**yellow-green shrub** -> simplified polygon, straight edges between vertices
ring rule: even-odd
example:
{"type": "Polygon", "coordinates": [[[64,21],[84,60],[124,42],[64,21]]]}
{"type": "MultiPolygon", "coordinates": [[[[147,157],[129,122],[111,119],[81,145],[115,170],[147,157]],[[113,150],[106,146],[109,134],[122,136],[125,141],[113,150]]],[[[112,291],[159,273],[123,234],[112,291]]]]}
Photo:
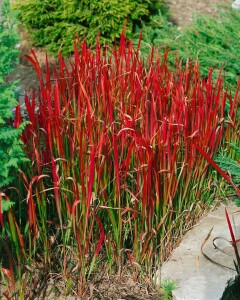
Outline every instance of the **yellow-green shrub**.
{"type": "Polygon", "coordinates": [[[150,15],[158,13],[159,9],[166,11],[166,7],[165,0],[127,0],[123,1],[115,0],[80,0],[28,0],[23,2],[19,0],[14,6],[19,11],[19,19],[25,24],[32,34],[34,44],[38,46],[46,46],[47,49],[54,54],[57,54],[60,48],[64,54],[66,54],[73,51],[72,42],[76,35],[81,38],[86,37],[88,44],[95,44],[98,32],[100,32],[100,43],[106,43],[111,44],[119,37],[124,26],[126,23],[126,33],[129,38],[134,30],[136,24],[140,24],[141,19],[148,20],[150,15]]]}

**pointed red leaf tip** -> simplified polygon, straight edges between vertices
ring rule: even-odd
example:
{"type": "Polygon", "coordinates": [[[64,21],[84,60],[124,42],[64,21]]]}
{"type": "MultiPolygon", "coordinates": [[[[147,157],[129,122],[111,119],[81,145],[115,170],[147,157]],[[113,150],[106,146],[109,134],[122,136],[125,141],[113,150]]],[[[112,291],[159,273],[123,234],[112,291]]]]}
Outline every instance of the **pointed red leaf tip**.
{"type": "Polygon", "coordinates": [[[229,215],[226,208],[225,209],[225,213],[227,221],[228,226],[230,233],[232,241],[232,243],[235,253],[237,261],[237,265],[238,265],[236,269],[237,272],[239,272],[238,268],[240,268],[240,258],[238,250],[236,241],[232,226],[229,216],[229,215]]]}
{"type": "Polygon", "coordinates": [[[122,30],[124,31],[122,31],[120,39],[119,52],[121,56],[126,56],[126,42],[127,40],[125,34],[125,29],[122,30]]]}
{"type": "Polygon", "coordinates": [[[22,122],[21,111],[20,105],[17,105],[16,108],[15,112],[14,125],[15,128],[18,128],[22,122]]]}
{"type": "Polygon", "coordinates": [[[40,83],[43,84],[42,75],[41,77],[42,73],[41,68],[37,57],[34,51],[35,50],[31,50],[31,52],[32,56],[28,55],[25,55],[25,56],[28,60],[33,66],[36,72],[40,83]]]}
{"type": "Polygon", "coordinates": [[[217,165],[203,149],[195,143],[193,143],[196,148],[206,159],[215,169],[218,172],[222,175],[225,180],[226,180],[232,185],[236,192],[239,197],[240,195],[240,189],[236,186],[228,175],[217,165]]]}

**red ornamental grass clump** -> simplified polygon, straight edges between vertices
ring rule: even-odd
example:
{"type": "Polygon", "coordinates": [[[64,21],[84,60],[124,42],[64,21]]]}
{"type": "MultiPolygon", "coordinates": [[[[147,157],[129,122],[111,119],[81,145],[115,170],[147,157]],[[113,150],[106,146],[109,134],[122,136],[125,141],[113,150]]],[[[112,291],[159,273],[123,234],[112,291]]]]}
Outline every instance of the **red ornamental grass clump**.
{"type": "MultiPolygon", "coordinates": [[[[154,59],[154,53],[145,61],[140,59],[139,52],[122,36],[119,48],[108,49],[97,46],[95,50],[88,49],[85,43],[75,46],[74,58],[69,68],[59,55],[59,68],[51,76],[47,61],[45,74],[41,71],[34,53],[30,60],[33,64],[38,75],[40,87],[37,95],[25,96],[27,115],[30,122],[22,138],[31,161],[31,169],[25,171],[24,182],[27,192],[27,199],[24,204],[27,210],[28,231],[33,243],[44,249],[43,259],[46,265],[55,243],[49,243],[50,235],[49,224],[59,229],[61,233],[58,237],[62,246],[63,274],[71,274],[73,259],[82,280],[91,274],[100,254],[107,258],[110,266],[117,264],[120,268],[126,253],[130,262],[136,261],[150,268],[156,260],[163,261],[171,250],[174,243],[172,235],[188,224],[194,221],[195,217],[204,205],[211,191],[209,182],[204,182],[209,173],[209,164],[196,148],[197,144],[211,159],[220,146],[227,130],[229,136],[230,128],[235,126],[237,119],[238,96],[230,100],[230,116],[231,122],[225,123],[225,108],[228,94],[223,91],[221,77],[213,84],[211,69],[206,80],[201,81],[198,63],[188,63],[184,67],[178,62],[174,71],[169,71],[167,64],[167,54],[163,57],[154,59]],[[79,255],[72,255],[67,245],[79,255]]],[[[15,117],[18,124],[21,120],[20,113],[15,117]]]]}

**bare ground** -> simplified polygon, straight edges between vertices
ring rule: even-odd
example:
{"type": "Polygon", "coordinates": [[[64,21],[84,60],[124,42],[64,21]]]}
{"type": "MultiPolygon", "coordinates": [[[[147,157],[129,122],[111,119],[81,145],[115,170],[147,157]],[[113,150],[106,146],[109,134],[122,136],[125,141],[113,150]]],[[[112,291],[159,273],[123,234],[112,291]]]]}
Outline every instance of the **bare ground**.
{"type": "Polygon", "coordinates": [[[231,0],[168,0],[173,20],[181,27],[182,26],[186,26],[191,23],[192,20],[194,16],[199,14],[204,13],[208,14],[212,16],[216,16],[217,14],[217,7],[225,5],[226,6],[230,6],[233,1],[231,0]]]}
{"type": "MultiPolygon", "coordinates": [[[[81,296],[77,296],[76,288],[72,287],[70,293],[71,295],[66,296],[66,291],[69,290],[66,286],[66,278],[63,277],[58,280],[51,278],[48,280],[43,282],[39,282],[37,290],[29,287],[25,290],[25,299],[32,300],[98,300],[161,300],[163,295],[160,291],[155,289],[152,283],[148,277],[138,278],[134,280],[131,272],[126,272],[124,271],[120,278],[116,275],[110,275],[102,270],[91,280],[87,283],[81,296]]],[[[6,288],[0,284],[0,299],[7,299],[18,300],[17,291],[10,290],[9,295],[6,291],[6,288]],[[8,299],[5,295],[8,295],[8,299]]]]}

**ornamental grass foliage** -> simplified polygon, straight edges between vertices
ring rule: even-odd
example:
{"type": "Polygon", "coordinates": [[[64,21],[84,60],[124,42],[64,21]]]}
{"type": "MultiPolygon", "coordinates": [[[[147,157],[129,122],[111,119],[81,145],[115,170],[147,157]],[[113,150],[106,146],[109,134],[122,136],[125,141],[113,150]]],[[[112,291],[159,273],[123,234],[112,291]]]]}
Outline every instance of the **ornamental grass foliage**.
{"type": "MultiPolygon", "coordinates": [[[[22,123],[18,128],[13,128],[12,124],[13,114],[13,110],[17,104],[16,99],[17,82],[10,83],[6,83],[5,76],[14,70],[14,66],[18,61],[18,56],[19,52],[15,47],[19,40],[16,30],[14,20],[10,8],[9,1],[5,0],[0,10],[0,193],[11,183],[12,183],[16,176],[16,172],[21,164],[27,160],[22,148],[22,143],[19,137],[23,130],[26,123],[22,123]]],[[[9,208],[14,202],[7,202],[0,196],[0,214],[9,208]]]]}
{"type": "MultiPolygon", "coordinates": [[[[136,276],[145,271],[151,276],[158,265],[162,263],[171,252],[179,236],[194,223],[196,219],[209,204],[209,199],[214,199],[219,190],[213,170],[200,151],[213,158],[220,146],[236,138],[239,121],[237,114],[239,103],[238,89],[233,97],[223,89],[223,80],[220,74],[215,84],[212,79],[213,70],[209,70],[207,79],[201,80],[198,62],[182,65],[179,61],[175,69],[168,69],[167,52],[161,57],[155,57],[153,51],[147,60],[142,60],[137,49],[122,34],[119,47],[108,48],[97,45],[94,51],[87,47],[86,42],[75,44],[74,59],[68,67],[60,54],[58,65],[51,75],[47,60],[46,73],[42,72],[34,52],[28,58],[34,66],[38,76],[40,87],[38,93],[24,98],[29,122],[21,137],[26,153],[31,161],[22,171],[17,191],[12,190],[12,198],[18,194],[19,204],[2,216],[3,224],[9,231],[3,242],[5,254],[2,264],[2,277],[9,286],[8,297],[15,292],[21,297],[38,297],[49,280],[60,282],[65,295],[75,292],[79,295],[87,295],[87,283],[96,272],[117,272],[121,276],[122,265],[130,265],[136,276]],[[230,107],[229,113],[225,112],[226,102],[230,107]]],[[[15,124],[21,124],[21,111],[17,110],[15,124]]]]}
{"type": "Polygon", "coordinates": [[[96,37],[100,32],[100,43],[109,45],[114,43],[119,38],[125,24],[126,27],[126,34],[129,38],[135,29],[136,24],[140,24],[141,19],[148,21],[150,15],[157,14],[160,8],[163,12],[167,11],[166,0],[127,0],[123,1],[113,0],[105,0],[101,1],[95,0],[33,0],[21,1],[14,2],[14,7],[18,12],[18,16],[20,20],[27,28],[31,33],[34,46],[43,46],[54,55],[58,55],[59,49],[65,55],[73,52],[72,41],[77,36],[82,39],[85,38],[88,44],[94,45],[96,41],[96,37]]]}

